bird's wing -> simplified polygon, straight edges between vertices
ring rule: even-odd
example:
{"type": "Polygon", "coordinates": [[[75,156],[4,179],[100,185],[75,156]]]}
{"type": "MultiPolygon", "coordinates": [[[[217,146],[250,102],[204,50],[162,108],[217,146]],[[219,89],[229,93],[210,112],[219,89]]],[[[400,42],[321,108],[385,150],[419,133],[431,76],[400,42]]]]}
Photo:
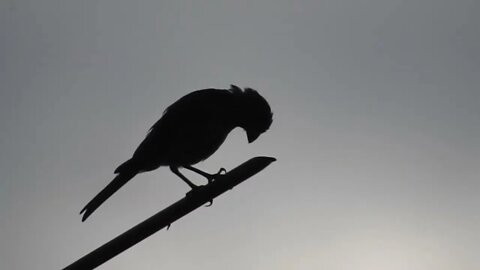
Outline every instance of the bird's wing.
{"type": "Polygon", "coordinates": [[[149,133],[158,129],[162,130],[171,127],[171,125],[194,125],[213,116],[218,117],[218,112],[221,111],[230,95],[229,91],[221,89],[205,89],[192,92],[184,96],[164,110],[162,117],[149,129],[149,133]]]}
{"type": "Polygon", "coordinates": [[[150,129],[146,137],[135,151],[135,155],[144,156],[157,149],[162,148],[166,144],[188,134],[198,131],[201,127],[206,125],[211,121],[217,121],[221,115],[222,110],[225,110],[225,106],[228,106],[228,101],[231,95],[228,90],[214,89],[205,89],[195,91],[186,95],[168,107],[164,112],[162,116],[150,129]]]}

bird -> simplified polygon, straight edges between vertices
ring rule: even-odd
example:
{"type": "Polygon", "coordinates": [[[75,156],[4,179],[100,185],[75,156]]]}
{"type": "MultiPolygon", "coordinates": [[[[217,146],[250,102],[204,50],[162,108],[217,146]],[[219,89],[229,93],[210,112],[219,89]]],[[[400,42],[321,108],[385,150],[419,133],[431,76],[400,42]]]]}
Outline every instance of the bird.
{"type": "Polygon", "coordinates": [[[242,88],[231,84],[229,89],[219,89],[211,88],[194,91],[184,96],[166,108],[161,117],[149,130],[146,136],[134,152],[131,158],[124,162],[113,171],[116,175],[112,181],[92,199],[85,206],[80,212],[83,222],[103,203],[112,195],[130,180],[140,173],[152,171],[162,166],[166,166],[192,189],[199,188],[180,172],[180,168],[188,169],[206,178],[210,184],[215,177],[227,171],[222,168],[215,174],[209,174],[192,166],[210,157],[224,142],[228,134],[234,129],[238,127],[244,130],[247,136],[248,143],[254,142],[259,136],[270,128],[273,120],[273,114],[270,106],[266,99],[255,90],[251,88],[242,88]]]}

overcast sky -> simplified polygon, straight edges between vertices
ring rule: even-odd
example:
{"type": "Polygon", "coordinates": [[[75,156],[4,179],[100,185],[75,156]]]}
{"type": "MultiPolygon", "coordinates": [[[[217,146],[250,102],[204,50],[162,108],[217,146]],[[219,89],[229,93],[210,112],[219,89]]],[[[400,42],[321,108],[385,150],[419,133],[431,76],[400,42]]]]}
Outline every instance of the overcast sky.
{"type": "MultiPolygon", "coordinates": [[[[213,172],[224,166],[227,170],[256,155],[274,156],[279,160],[256,176],[218,198],[210,208],[203,207],[102,265],[99,269],[223,269],[436,270],[475,270],[480,268],[480,89],[480,2],[476,0],[384,0],[239,1],[7,0],[0,1],[0,268],[4,269],[60,269],[184,196],[189,188],[166,168],[139,175],[105,203],[83,224],[78,214],[82,207],[113,178],[113,169],[128,158],[167,106],[191,91],[209,87],[228,88],[231,83],[255,88],[269,101],[274,112],[274,125],[253,144],[248,144],[243,130],[235,129],[217,153],[197,167],[213,172]]],[[[190,175],[197,184],[205,180],[190,175]]]]}

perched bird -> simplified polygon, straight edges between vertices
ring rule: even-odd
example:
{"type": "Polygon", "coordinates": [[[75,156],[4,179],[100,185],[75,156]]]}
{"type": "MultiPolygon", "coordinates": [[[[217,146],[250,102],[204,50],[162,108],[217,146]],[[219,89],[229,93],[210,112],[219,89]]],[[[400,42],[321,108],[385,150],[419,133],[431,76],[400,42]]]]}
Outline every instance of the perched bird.
{"type": "Polygon", "coordinates": [[[221,168],[217,174],[209,174],[191,166],[204,160],[212,155],[221,145],[229,134],[234,128],[239,127],[245,130],[249,143],[254,141],[269,128],[272,122],[272,113],[269,104],[258,92],[250,88],[241,89],[233,84],[230,89],[208,89],[198,90],[184,96],[167,108],[160,119],[152,126],[147,135],[138,147],[131,158],[119,166],[114,172],[118,175],[81,210],[80,214],[83,214],[82,221],[86,220],[97,208],[115,192],[136,175],[142,172],[151,171],[163,166],[169,166],[172,172],[178,176],[193,189],[198,187],[180,173],[179,168],[185,168],[204,176],[210,182],[225,169],[221,168]]]}

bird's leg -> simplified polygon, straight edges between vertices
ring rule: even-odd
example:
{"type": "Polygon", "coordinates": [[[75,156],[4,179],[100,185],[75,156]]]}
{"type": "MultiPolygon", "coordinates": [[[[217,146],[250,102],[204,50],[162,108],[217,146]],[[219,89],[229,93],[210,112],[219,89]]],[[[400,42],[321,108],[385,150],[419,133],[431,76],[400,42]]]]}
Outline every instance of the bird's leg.
{"type": "MultiPolygon", "coordinates": [[[[193,167],[189,165],[185,165],[184,168],[190,170],[199,174],[207,178],[209,184],[210,183],[217,177],[217,176],[223,174],[221,173],[226,173],[226,171],[224,168],[220,168],[218,172],[215,174],[210,174],[198,169],[193,167]]],[[[213,204],[213,200],[214,199],[210,200],[208,205],[205,206],[208,207],[212,205],[213,204]]]]}
{"type": "Polygon", "coordinates": [[[187,178],[182,174],[180,172],[176,166],[170,166],[170,170],[175,174],[178,176],[193,189],[197,188],[198,186],[193,183],[187,178]]]}
{"type": "Polygon", "coordinates": [[[226,171],[224,168],[220,168],[218,172],[215,174],[210,174],[193,167],[189,165],[185,165],[184,168],[190,170],[199,174],[207,178],[209,184],[210,183],[217,177],[217,176],[223,174],[221,173],[226,173],[226,171]]]}

